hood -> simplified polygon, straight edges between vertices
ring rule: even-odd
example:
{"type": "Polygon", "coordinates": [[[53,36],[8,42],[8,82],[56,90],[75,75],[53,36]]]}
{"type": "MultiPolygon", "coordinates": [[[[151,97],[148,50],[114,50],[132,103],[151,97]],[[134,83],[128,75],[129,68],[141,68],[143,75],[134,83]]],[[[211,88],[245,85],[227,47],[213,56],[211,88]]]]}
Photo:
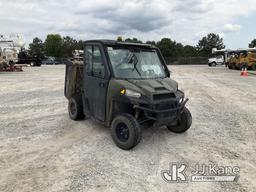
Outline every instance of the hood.
{"type": "Polygon", "coordinates": [[[157,79],[137,80],[132,80],[124,81],[122,80],[118,82],[122,84],[123,87],[127,88],[125,89],[130,89],[132,90],[140,93],[150,99],[154,99],[154,96],[159,95],[165,95],[167,96],[171,94],[175,94],[177,92],[178,88],[178,83],[175,81],[169,78],[164,78],[166,79],[157,79]]]}
{"type": "Polygon", "coordinates": [[[158,79],[140,80],[128,80],[129,82],[139,88],[140,90],[153,93],[164,93],[169,92],[173,93],[177,91],[178,84],[177,83],[177,82],[168,78],[164,79],[158,79]]]}

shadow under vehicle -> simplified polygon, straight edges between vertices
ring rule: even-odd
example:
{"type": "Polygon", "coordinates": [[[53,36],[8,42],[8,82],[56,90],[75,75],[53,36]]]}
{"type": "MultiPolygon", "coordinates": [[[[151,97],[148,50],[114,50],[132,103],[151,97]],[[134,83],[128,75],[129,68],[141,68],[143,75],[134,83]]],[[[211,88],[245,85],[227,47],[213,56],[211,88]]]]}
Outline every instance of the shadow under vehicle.
{"type": "Polygon", "coordinates": [[[65,96],[68,100],[68,109],[70,118],[74,120],[82,119],[85,117],[89,117],[110,127],[112,137],[116,145],[122,149],[127,150],[132,148],[140,142],[141,136],[141,127],[146,125],[165,126],[171,131],[178,133],[182,133],[190,128],[192,121],[192,117],[190,112],[185,106],[188,100],[185,97],[183,92],[178,89],[178,83],[169,78],[170,74],[165,62],[158,48],[151,45],[131,43],[107,40],[93,40],[85,42],[84,57],[83,63],[75,60],[66,62],[65,91],[65,96]]]}

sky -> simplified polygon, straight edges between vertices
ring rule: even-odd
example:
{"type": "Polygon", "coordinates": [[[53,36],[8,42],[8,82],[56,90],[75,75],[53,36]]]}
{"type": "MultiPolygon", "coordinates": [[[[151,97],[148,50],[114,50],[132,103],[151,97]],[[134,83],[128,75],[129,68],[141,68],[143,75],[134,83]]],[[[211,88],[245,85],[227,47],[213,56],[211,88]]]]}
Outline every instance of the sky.
{"type": "Polygon", "coordinates": [[[256,13],[256,0],[154,0],[60,0],[62,1],[46,0],[41,1],[35,0],[0,0],[0,30],[0,34],[14,34],[19,33],[24,35],[27,45],[31,42],[34,37],[38,37],[44,40],[47,34],[60,34],[64,36],[68,35],[78,40],[101,39],[116,39],[118,35],[126,38],[136,37],[144,41],[151,40],[159,41],[163,36],[184,44],[195,45],[205,35],[212,32],[218,34],[222,37],[227,48],[247,48],[249,43],[256,37],[256,27],[255,23],[256,13]]]}

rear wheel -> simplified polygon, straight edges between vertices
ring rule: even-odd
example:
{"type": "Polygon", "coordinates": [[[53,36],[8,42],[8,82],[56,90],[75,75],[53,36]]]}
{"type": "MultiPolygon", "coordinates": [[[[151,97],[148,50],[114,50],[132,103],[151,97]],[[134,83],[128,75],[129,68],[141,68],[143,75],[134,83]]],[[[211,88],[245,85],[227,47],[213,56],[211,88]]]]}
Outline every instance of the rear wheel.
{"type": "Polygon", "coordinates": [[[13,61],[9,61],[9,66],[12,72],[13,70],[14,72],[14,67],[15,63],[13,61]]]}
{"type": "Polygon", "coordinates": [[[168,130],[173,132],[176,133],[182,133],[186,131],[191,127],[192,121],[192,116],[189,110],[185,107],[184,107],[183,111],[180,116],[180,117],[177,121],[177,125],[173,126],[174,125],[167,126],[168,130]]]}
{"type": "Polygon", "coordinates": [[[252,70],[256,70],[256,63],[252,65],[252,70]]]}
{"type": "Polygon", "coordinates": [[[240,70],[247,69],[248,69],[248,65],[246,64],[241,64],[240,66],[240,70]]]}
{"type": "Polygon", "coordinates": [[[128,114],[118,115],[112,122],[111,127],[111,132],[112,138],[117,146],[122,149],[127,150],[131,149],[137,145],[140,141],[141,137],[141,129],[139,124],[135,118],[132,115],[128,114]]]}
{"type": "Polygon", "coordinates": [[[236,68],[236,64],[234,62],[232,65],[232,69],[235,70],[236,68]]]}
{"type": "Polygon", "coordinates": [[[34,67],[35,66],[35,62],[33,61],[31,61],[30,64],[31,67],[34,67]]]}
{"type": "Polygon", "coordinates": [[[36,66],[40,67],[42,64],[40,63],[36,63],[36,66]]]}
{"type": "Polygon", "coordinates": [[[84,118],[85,116],[83,112],[83,106],[82,99],[81,95],[77,95],[73,97],[72,97],[69,99],[68,108],[69,115],[72,120],[79,120],[84,118]]]}

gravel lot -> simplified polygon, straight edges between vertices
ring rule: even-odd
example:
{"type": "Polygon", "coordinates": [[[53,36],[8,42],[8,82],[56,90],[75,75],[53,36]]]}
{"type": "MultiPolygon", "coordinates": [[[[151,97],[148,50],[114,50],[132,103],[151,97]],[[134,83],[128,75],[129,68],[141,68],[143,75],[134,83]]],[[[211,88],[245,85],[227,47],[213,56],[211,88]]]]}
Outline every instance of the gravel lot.
{"type": "MultiPolygon", "coordinates": [[[[205,66],[171,66],[172,76],[185,91],[190,100],[188,106],[193,116],[193,123],[191,128],[187,133],[179,135],[170,132],[163,128],[148,128],[144,129],[141,143],[131,151],[124,151],[116,147],[111,138],[109,129],[89,120],[75,122],[69,119],[67,111],[67,100],[63,97],[64,66],[43,66],[39,68],[24,68],[24,72],[6,73],[0,73],[0,187],[0,191],[16,191],[20,192],[27,191],[119,191],[188,191],[192,192],[205,191],[255,191],[256,187],[256,103],[255,74],[248,77],[240,77],[240,71],[232,71],[222,67],[209,68],[205,66]],[[185,162],[192,166],[197,163],[213,163],[225,166],[240,166],[240,177],[237,182],[189,182],[185,184],[167,183],[161,178],[161,170],[169,169],[170,162],[185,162]]],[[[193,168],[188,168],[188,173],[193,168]]]]}

